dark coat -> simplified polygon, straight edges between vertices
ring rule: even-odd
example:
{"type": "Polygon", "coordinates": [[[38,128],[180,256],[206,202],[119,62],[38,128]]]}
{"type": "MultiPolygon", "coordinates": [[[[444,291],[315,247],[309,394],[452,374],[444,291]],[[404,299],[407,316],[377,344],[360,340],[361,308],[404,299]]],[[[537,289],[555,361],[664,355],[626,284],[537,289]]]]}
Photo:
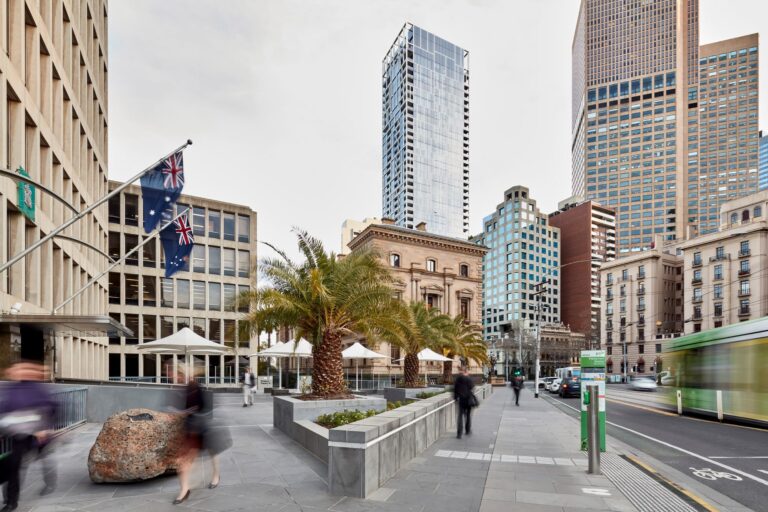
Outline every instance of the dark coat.
{"type": "Polygon", "coordinates": [[[474,383],[468,376],[460,375],[454,380],[454,399],[459,401],[460,406],[466,408],[470,407],[471,403],[471,397],[473,394],[474,383]]]}

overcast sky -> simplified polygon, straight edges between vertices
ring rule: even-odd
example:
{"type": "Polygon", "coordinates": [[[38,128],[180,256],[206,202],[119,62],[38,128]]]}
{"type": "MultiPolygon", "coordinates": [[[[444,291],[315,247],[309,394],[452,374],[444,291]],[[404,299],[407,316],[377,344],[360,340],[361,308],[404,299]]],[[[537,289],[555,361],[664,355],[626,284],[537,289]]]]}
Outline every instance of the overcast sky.
{"type": "MultiPolygon", "coordinates": [[[[299,226],[322,239],[333,251],[339,251],[342,220],[381,215],[381,60],[405,21],[410,21],[470,51],[470,232],[480,231],[482,218],[493,211],[507,187],[524,184],[546,212],[555,209],[558,201],[570,195],[570,126],[571,46],[579,2],[573,0],[118,0],[109,3],[109,172],[112,179],[126,179],[189,138],[195,143],[185,154],[186,193],[247,205],[258,212],[258,237],[296,253],[291,226],[299,226]]],[[[768,3],[764,0],[700,0],[701,44],[755,32],[768,33],[768,3]]],[[[766,120],[766,75],[761,81],[761,128],[766,120]]]]}

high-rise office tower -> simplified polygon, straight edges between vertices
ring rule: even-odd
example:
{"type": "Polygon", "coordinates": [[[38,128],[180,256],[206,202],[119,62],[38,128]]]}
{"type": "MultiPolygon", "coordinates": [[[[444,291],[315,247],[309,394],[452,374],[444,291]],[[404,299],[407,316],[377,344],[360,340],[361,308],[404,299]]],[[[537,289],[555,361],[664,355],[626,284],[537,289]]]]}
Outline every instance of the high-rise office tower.
{"type": "Polygon", "coordinates": [[[582,0],[572,48],[573,63],[572,84],[572,128],[573,194],[583,196],[615,209],[619,254],[650,247],[654,234],[663,234],[665,241],[685,237],[686,185],[684,168],[687,160],[686,144],[689,84],[695,83],[698,70],[698,0],[628,0],[621,2],[610,0],[582,0]]]}
{"type": "Polygon", "coordinates": [[[760,133],[759,144],[759,156],[758,160],[759,178],[759,190],[764,190],[768,188],[768,135],[763,136],[761,131],[760,133]]]}
{"type": "Polygon", "coordinates": [[[504,192],[504,201],[497,206],[494,212],[483,219],[483,233],[473,237],[471,241],[490,248],[483,260],[483,330],[486,341],[501,336],[517,327],[534,328],[538,319],[542,324],[560,322],[560,229],[548,225],[548,216],[540,211],[535,201],[530,197],[528,187],[515,186],[504,192]],[[539,307],[541,312],[540,319],[536,313],[539,307]]]}
{"type": "Polygon", "coordinates": [[[466,239],[469,227],[469,76],[467,51],[407,22],[383,59],[382,92],[382,191],[383,217],[392,219],[399,225],[410,229],[424,221],[431,233],[466,239]]]}

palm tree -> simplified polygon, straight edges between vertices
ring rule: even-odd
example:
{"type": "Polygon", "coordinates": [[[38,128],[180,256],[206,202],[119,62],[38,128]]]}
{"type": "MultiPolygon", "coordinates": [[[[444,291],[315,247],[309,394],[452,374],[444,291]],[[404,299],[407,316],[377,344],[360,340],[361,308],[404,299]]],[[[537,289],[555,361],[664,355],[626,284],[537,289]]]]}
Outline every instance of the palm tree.
{"type": "Polygon", "coordinates": [[[297,229],[298,246],[305,259],[302,263],[293,262],[285,253],[274,248],[279,257],[262,259],[259,270],[270,285],[253,292],[250,312],[247,319],[253,326],[293,326],[297,339],[304,336],[313,346],[312,393],[319,397],[330,397],[348,394],[343,372],[342,355],[342,337],[349,335],[360,335],[375,339],[393,339],[399,336],[403,327],[400,303],[393,297],[391,286],[392,277],[375,252],[362,250],[338,259],[333,252],[327,252],[320,241],[297,229]]]}
{"type": "MultiPolygon", "coordinates": [[[[468,323],[461,315],[456,315],[451,321],[449,334],[444,339],[446,343],[441,347],[444,356],[454,359],[457,356],[463,360],[473,360],[480,365],[488,363],[488,354],[487,347],[481,336],[482,328],[476,325],[468,323]]],[[[450,383],[452,379],[452,367],[453,361],[448,361],[443,363],[443,378],[445,383],[450,383]]]]}
{"type": "Polygon", "coordinates": [[[438,350],[446,343],[446,337],[450,335],[451,325],[450,317],[431,308],[425,303],[420,300],[409,304],[403,311],[405,328],[402,336],[392,341],[405,352],[404,365],[404,387],[419,387],[419,364],[418,353],[425,348],[432,348],[438,350]]]}

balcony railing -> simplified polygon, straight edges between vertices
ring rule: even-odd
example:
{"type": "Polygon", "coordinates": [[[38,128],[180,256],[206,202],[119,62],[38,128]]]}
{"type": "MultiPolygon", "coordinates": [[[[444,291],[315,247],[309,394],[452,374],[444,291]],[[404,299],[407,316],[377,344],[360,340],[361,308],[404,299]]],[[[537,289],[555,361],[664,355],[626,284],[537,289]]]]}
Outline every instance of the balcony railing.
{"type": "Polygon", "coordinates": [[[723,280],[723,275],[721,274],[714,274],[713,279],[713,280],[718,281],[723,280]]]}
{"type": "Polygon", "coordinates": [[[698,267],[702,265],[702,260],[699,258],[695,258],[694,260],[693,258],[692,265],[694,267],[698,267]]]}
{"type": "Polygon", "coordinates": [[[741,249],[738,254],[739,258],[749,257],[751,254],[751,250],[748,248],[744,249],[741,249]]]}
{"type": "Polygon", "coordinates": [[[751,270],[747,268],[748,269],[740,269],[738,272],[738,276],[740,277],[747,276],[751,274],[751,270]]]}
{"type": "Polygon", "coordinates": [[[709,258],[710,263],[711,262],[722,261],[730,259],[730,255],[728,254],[723,254],[719,255],[716,255],[709,258]]]}
{"type": "Polygon", "coordinates": [[[695,278],[692,278],[691,283],[693,285],[701,284],[702,282],[702,278],[698,277],[700,278],[693,277],[695,278]]]}
{"type": "Polygon", "coordinates": [[[746,306],[748,307],[740,307],[739,310],[738,315],[741,316],[749,316],[750,314],[750,307],[746,306]]]}
{"type": "Polygon", "coordinates": [[[642,273],[638,273],[638,279],[643,279],[647,276],[646,275],[643,271],[642,273]]]}
{"type": "Polygon", "coordinates": [[[696,297],[695,295],[692,299],[692,303],[701,303],[703,299],[702,298],[701,296],[696,297]]]}
{"type": "Polygon", "coordinates": [[[738,296],[741,297],[747,297],[751,295],[751,291],[748,289],[740,289],[738,293],[738,296]]]}
{"type": "Polygon", "coordinates": [[[645,295],[645,289],[643,288],[641,288],[637,290],[637,295],[641,296],[644,295],[645,295]]]}
{"type": "Polygon", "coordinates": [[[637,311],[645,311],[646,307],[644,304],[638,304],[637,307],[637,311]]]}

